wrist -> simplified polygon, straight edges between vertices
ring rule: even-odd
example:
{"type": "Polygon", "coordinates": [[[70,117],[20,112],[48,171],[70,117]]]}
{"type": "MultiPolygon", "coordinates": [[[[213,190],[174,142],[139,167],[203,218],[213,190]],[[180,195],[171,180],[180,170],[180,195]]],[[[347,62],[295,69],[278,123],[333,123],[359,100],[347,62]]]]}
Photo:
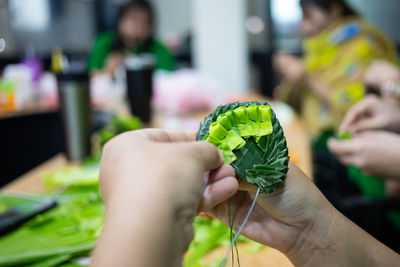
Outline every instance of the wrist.
{"type": "Polygon", "coordinates": [[[338,234],[338,224],[340,224],[341,214],[329,203],[326,200],[325,202],[316,214],[309,226],[303,230],[294,246],[292,247],[287,255],[295,266],[322,266],[331,259],[336,257],[334,254],[336,250],[336,246],[338,234]]]}

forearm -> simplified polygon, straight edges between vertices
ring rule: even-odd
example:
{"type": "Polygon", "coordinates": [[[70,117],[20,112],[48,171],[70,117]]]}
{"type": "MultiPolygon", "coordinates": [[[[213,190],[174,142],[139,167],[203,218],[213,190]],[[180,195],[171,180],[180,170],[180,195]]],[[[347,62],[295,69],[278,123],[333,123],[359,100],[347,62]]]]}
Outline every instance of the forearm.
{"type": "Polygon", "coordinates": [[[154,205],[150,203],[144,203],[133,205],[111,205],[110,210],[107,214],[102,234],[92,257],[92,266],[100,267],[103,266],[149,266],[159,267],[170,266],[179,266],[180,260],[177,246],[179,245],[176,234],[174,218],[174,212],[167,209],[159,209],[160,205],[154,205]],[[134,206],[141,206],[139,209],[134,206]]]}
{"type": "Polygon", "coordinates": [[[304,80],[304,83],[306,87],[310,90],[322,101],[326,103],[330,103],[330,96],[331,88],[325,84],[314,77],[307,75],[304,80]]]}
{"type": "Polygon", "coordinates": [[[338,223],[338,227],[335,232],[336,238],[334,238],[339,257],[336,257],[332,254],[331,258],[333,263],[338,262],[337,266],[397,266],[400,261],[400,256],[364,231],[348,219],[342,215],[338,223]]]}
{"type": "Polygon", "coordinates": [[[318,219],[314,225],[310,226],[311,231],[305,231],[292,250],[292,254],[288,255],[292,262],[297,266],[311,267],[318,266],[395,266],[400,260],[400,256],[379,242],[349,220],[332,207],[328,207],[328,212],[321,211],[318,219]]]}

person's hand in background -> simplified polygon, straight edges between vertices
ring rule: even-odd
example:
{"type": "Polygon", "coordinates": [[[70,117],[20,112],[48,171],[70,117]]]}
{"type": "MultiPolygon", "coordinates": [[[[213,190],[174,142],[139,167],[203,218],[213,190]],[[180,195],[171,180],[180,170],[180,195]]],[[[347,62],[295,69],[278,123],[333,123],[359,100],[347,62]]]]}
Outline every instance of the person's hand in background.
{"type": "Polygon", "coordinates": [[[283,79],[292,84],[294,84],[299,83],[304,81],[306,77],[306,70],[303,61],[299,58],[292,55],[283,53],[278,53],[274,58],[274,64],[275,68],[283,77],[283,79]]]}
{"type": "Polygon", "coordinates": [[[355,136],[352,140],[344,141],[333,139],[329,140],[328,145],[331,152],[335,154],[342,163],[348,166],[355,166],[363,170],[366,174],[388,179],[396,179],[400,181],[400,136],[390,132],[373,131],[369,132],[365,132],[355,136]]]}
{"type": "Polygon", "coordinates": [[[370,87],[378,89],[381,92],[387,82],[400,80],[400,73],[397,67],[389,62],[381,60],[378,60],[373,62],[367,70],[365,74],[365,84],[370,87]]]}
{"type": "Polygon", "coordinates": [[[107,57],[105,65],[105,72],[110,75],[113,76],[114,76],[116,72],[123,64],[123,60],[121,54],[117,52],[113,52],[107,57]]]}
{"type": "Polygon", "coordinates": [[[106,207],[106,218],[102,234],[93,256],[92,266],[179,266],[181,258],[193,236],[192,222],[198,206],[202,209],[206,209],[230,197],[237,191],[238,185],[233,168],[228,165],[223,165],[223,157],[216,147],[210,143],[196,142],[196,132],[159,130],[142,130],[123,134],[108,142],[103,151],[101,166],[100,188],[106,207]],[[213,170],[210,179],[200,202],[205,173],[213,170]]]}
{"type": "Polygon", "coordinates": [[[353,106],[347,113],[344,119],[340,128],[340,132],[348,132],[355,134],[363,131],[372,130],[387,130],[400,132],[400,108],[396,106],[391,103],[386,102],[382,99],[375,96],[368,96],[353,106]]]}

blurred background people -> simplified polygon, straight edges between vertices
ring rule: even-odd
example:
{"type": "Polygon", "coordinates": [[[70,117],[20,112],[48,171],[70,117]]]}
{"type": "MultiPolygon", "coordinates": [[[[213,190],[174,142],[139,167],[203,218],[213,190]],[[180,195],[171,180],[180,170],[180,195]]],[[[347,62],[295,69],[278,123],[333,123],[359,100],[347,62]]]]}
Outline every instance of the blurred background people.
{"type": "Polygon", "coordinates": [[[278,89],[276,93],[277,98],[286,101],[299,110],[303,117],[311,134],[317,139],[324,133],[330,134],[338,129],[346,111],[352,105],[363,98],[365,90],[362,84],[365,71],[371,62],[376,59],[385,59],[394,63],[398,62],[394,44],[378,30],[369,24],[343,0],[300,0],[303,13],[303,18],[301,24],[301,29],[306,39],[304,43],[304,58],[302,59],[286,54],[278,54],[275,58],[275,66],[278,72],[282,75],[283,83],[278,89]]]}
{"type": "MultiPolygon", "coordinates": [[[[392,66],[399,61],[394,43],[379,30],[370,24],[344,0],[300,0],[302,11],[301,30],[305,38],[303,59],[289,54],[280,53],[275,56],[274,66],[284,80],[275,93],[276,97],[292,105],[302,116],[311,135],[313,151],[314,179],[316,184],[336,207],[376,237],[393,248],[400,249],[399,244],[393,236],[400,231],[393,219],[387,217],[388,210],[378,205],[382,203],[368,200],[387,199],[387,191],[383,180],[368,176],[364,173],[382,174],[371,166],[372,171],[358,163],[369,160],[377,165],[383,161],[385,157],[393,158],[394,154],[384,148],[371,155],[376,148],[373,144],[362,145],[376,138],[377,144],[384,140],[394,140],[387,137],[388,133],[364,133],[362,138],[355,135],[353,140],[348,142],[331,141],[330,145],[338,143],[344,156],[338,158],[331,152],[340,153],[336,150],[330,151],[327,147],[327,140],[339,134],[339,129],[347,111],[356,103],[363,99],[366,94],[370,93],[372,86],[364,83],[365,77],[371,75],[368,70],[372,62],[383,60],[392,66]],[[345,149],[357,147],[361,150],[351,152],[345,149]],[[380,161],[375,161],[376,157],[380,157],[380,161]],[[363,159],[367,154],[369,159],[363,159]]],[[[396,171],[396,164],[389,160],[386,164],[396,171]]],[[[390,190],[395,194],[396,189],[390,181],[390,190]]],[[[388,135],[396,140],[396,136],[388,135]]],[[[374,82],[376,78],[370,77],[374,82]]]]}
{"type": "Polygon", "coordinates": [[[400,104],[397,92],[400,71],[391,62],[375,61],[366,72],[365,83],[374,94],[368,96],[353,106],[346,115],[340,128],[340,132],[347,133],[349,140],[339,140],[332,138],[328,143],[330,151],[336,155],[340,162],[347,166],[347,172],[345,176],[355,184],[363,197],[364,203],[355,204],[354,198],[351,204],[346,207],[345,202],[358,194],[346,188],[343,183],[335,187],[324,186],[325,193],[331,197],[338,207],[357,223],[373,234],[382,241],[398,251],[400,248],[400,244],[397,237],[400,232],[400,168],[400,104]],[[366,223],[369,216],[382,226],[378,232],[375,228],[374,223],[366,223]],[[338,193],[339,187],[341,197],[334,197],[338,193]]]}
{"type": "Polygon", "coordinates": [[[98,35],[93,48],[90,54],[88,66],[91,73],[104,72],[114,75],[116,70],[123,64],[123,58],[130,55],[147,54],[151,54],[155,57],[156,68],[170,71],[175,69],[175,58],[163,44],[154,37],[154,33],[156,20],[156,15],[151,3],[145,0],[133,0],[122,6],[119,12],[116,30],[115,32],[105,32],[98,35]]]}

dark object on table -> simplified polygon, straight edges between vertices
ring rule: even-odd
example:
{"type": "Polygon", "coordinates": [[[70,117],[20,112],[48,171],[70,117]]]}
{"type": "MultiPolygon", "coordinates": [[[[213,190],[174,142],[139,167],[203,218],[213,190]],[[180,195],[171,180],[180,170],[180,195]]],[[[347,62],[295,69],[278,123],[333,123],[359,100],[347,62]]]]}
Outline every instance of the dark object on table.
{"type": "Polygon", "coordinates": [[[0,215],[0,236],[6,235],[14,230],[24,223],[38,215],[47,211],[51,209],[56,206],[57,206],[57,202],[53,200],[45,200],[41,202],[35,201],[28,201],[27,199],[26,203],[18,205],[8,210],[0,215]]]}
{"type": "Polygon", "coordinates": [[[64,132],[65,142],[65,148],[68,159],[75,162],[79,162],[85,159],[90,153],[90,135],[92,130],[90,106],[89,79],[88,75],[85,73],[62,73],[57,76],[60,107],[64,132]]]}
{"type": "Polygon", "coordinates": [[[152,80],[154,69],[155,63],[153,55],[144,55],[140,56],[129,57],[125,61],[126,73],[127,91],[127,95],[129,102],[132,114],[140,118],[142,122],[146,124],[150,122],[151,118],[151,101],[153,90],[153,80],[152,80]]]}

